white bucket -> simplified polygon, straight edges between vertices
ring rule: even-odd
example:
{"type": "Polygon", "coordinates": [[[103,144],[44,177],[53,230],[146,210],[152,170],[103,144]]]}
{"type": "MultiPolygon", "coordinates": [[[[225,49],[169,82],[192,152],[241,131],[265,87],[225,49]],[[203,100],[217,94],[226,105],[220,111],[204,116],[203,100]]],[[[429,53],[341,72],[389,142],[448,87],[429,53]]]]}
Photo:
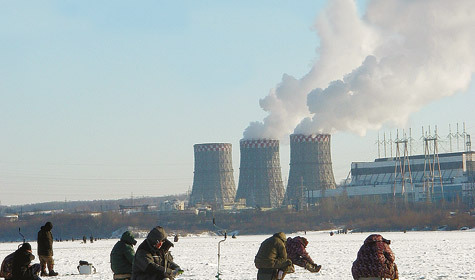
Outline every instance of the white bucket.
{"type": "Polygon", "coordinates": [[[82,265],[78,266],[79,274],[91,274],[96,272],[96,271],[95,267],[91,264],[86,264],[88,265],[82,265]]]}

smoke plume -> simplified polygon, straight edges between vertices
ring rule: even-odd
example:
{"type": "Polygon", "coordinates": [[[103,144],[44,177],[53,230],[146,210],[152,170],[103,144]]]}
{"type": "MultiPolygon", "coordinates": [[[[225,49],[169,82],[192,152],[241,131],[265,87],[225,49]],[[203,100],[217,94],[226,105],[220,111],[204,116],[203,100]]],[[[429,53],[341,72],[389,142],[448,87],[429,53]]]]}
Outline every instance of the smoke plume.
{"type": "Polygon", "coordinates": [[[309,73],[300,80],[292,79],[289,87],[286,75],[280,85],[265,98],[261,100],[261,107],[270,113],[262,123],[253,123],[246,129],[244,136],[256,137],[258,127],[265,137],[281,137],[291,132],[292,123],[299,118],[295,133],[313,134],[318,133],[333,133],[337,131],[350,131],[364,135],[368,129],[378,129],[384,124],[404,125],[411,114],[432,101],[466,90],[471,80],[475,67],[475,33],[473,29],[475,18],[471,14],[475,9],[475,1],[469,0],[452,1],[440,0],[423,0],[417,1],[397,0],[371,1],[367,3],[366,15],[362,18],[358,17],[354,2],[350,0],[338,0],[333,2],[317,22],[316,28],[321,40],[320,58],[309,73]],[[286,120],[279,128],[278,120],[286,120]],[[306,105],[301,105],[304,98],[306,105]]]}

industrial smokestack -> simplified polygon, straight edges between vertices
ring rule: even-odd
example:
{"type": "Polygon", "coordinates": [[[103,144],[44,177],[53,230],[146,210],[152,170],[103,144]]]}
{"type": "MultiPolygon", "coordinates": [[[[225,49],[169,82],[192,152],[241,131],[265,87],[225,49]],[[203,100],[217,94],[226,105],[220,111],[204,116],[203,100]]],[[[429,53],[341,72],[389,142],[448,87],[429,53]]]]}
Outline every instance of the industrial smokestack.
{"type": "Polygon", "coordinates": [[[291,151],[289,177],[286,195],[286,203],[291,203],[302,196],[303,192],[309,190],[315,190],[336,189],[335,181],[332,168],[330,142],[330,134],[307,135],[301,134],[292,134],[290,137],[290,147],[291,151]]]}
{"type": "Polygon", "coordinates": [[[194,171],[194,177],[191,196],[189,205],[195,205],[198,203],[207,203],[221,209],[225,203],[233,203],[236,192],[235,183],[233,175],[232,160],[232,145],[229,143],[210,143],[206,144],[194,144],[194,151],[195,160],[194,171]]]}
{"type": "Polygon", "coordinates": [[[239,183],[236,198],[238,200],[243,198],[246,199],[246,205],[252,207],[269,207],[274,208],[280,206],[284,197],[285,191],[283,185],[281,171],[279,151],[279,140],[258,139],[256,140],[240,140],[240,147],[241,156],[240,161],[240,168],[239,183]]]}

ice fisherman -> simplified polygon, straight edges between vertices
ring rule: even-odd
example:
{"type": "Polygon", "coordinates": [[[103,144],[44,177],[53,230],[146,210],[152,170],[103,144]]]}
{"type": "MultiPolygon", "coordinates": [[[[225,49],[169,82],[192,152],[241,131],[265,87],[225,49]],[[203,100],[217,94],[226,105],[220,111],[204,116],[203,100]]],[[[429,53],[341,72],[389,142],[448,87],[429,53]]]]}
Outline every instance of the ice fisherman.
{"type": "Polygon", "coordinates": [[[137,242],[133,234],[129,231],[125,231],[122,235],[120,240],[115,244],[110,254],[110,258],[111,268],[114,274],[113,279],[120,280],[130,280],[132,275],[132,268],[135,252],[133,247],[137,242]]]}
{"type": "Polygon", "coordinates": [[[258,270],[257,276],[257,280],[270,280],[283,279],[287,273],[291,273],[295,271],[292,262],[288,257],[285,244],[287,240],[286,235],[282,232],[278,232],[273,235],[262,242],[254,261],[255,265],[258,270]]]}
{"type": "Polygon", "coordinates": [[[31,245],[28,243],[23,243],[20,248],[16,250],[13,256],[12,265],[12,278],[9,280],[42,280],[38,275],[42,267],[38,264],[30,265],[31,261],[35,259],[35,257],[32,253],[31,245]]]}
{"type": "Polygon", "coordinates": [[[41,228],[37,236],[38,254],[40,262],[41,268],[41,276],[56,276],[59,274],[54,271],[53,248],[53,236],[51,231],[53,227],[52,223],[48,221],[41,228]],[[46,268],[48,268],[48,274],[46,268]]]}
{"type": "Polygon", "coordinates": [[[148,234],[146,238],[139,246],[135,255],[132,272],[132,280],[171,280],[183,272],[180,267],[175,264],[170,264],[165,256],[164,251],[159,249],[166,243],[167,234],[161,226],[155,226],[148,234]]]}
{"type": "Polygon", "coordinates": [[[317,265],[312,259],[306,250],[308,244],[308,240],[306,238],[299,236],[295,236],[297,237],[291,238],[292,237],[287,238],[286,247],[287,254],[289,259],[291,259],[292,263],[296,265],[304,268],[311,272],[319,272],[321,268],[321,265],[317,265]]]}
{"type": "Polygon", "coordinates": [[[357,259],[353,262],[352,271],[353,278],[356,280],[367,280],[390,279],[398,279],[398,271],[395,262],[395,256],[389,246],[390,240],[385,239],[379,234],[372,234],[368,236],[359,250],[357,255],[357,259]]]}

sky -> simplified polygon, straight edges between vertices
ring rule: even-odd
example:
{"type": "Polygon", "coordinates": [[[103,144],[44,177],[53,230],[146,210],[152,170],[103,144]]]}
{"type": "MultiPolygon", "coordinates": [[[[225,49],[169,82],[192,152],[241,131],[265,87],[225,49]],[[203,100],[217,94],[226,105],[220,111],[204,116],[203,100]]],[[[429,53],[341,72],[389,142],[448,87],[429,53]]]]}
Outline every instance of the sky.
{"type": "Polygon", "coordinates": [[[233,144],[233,166],[237,188],[239,175],[239,141],[243,139],[270,138],[279,139],[282,176],[286,185],[290,160],[288,138],[291,133],[332,133],[332,162],[337,183],[347,177],[353,161],[373,161],[378,155],[377,136],[395,139],[397,133],[416,139],[411,153],[421,153],[421,131],[437,127],[442,153],[464,148],[462,142],[449,144],[449,124],[454,135],[458,124],[460,135],[465,122],[466,133],[474,132],[475,72],[474,33],[475,19],[470,13],[475,7],[473,1],[410,1],[398,0],[376,1],[330,0],[319,1],[0,1],[0,205],[11,205],[56,201],[111,199],[178,194],[190,191],[193,183],[194,144],[222,142],[233,144]]]}

